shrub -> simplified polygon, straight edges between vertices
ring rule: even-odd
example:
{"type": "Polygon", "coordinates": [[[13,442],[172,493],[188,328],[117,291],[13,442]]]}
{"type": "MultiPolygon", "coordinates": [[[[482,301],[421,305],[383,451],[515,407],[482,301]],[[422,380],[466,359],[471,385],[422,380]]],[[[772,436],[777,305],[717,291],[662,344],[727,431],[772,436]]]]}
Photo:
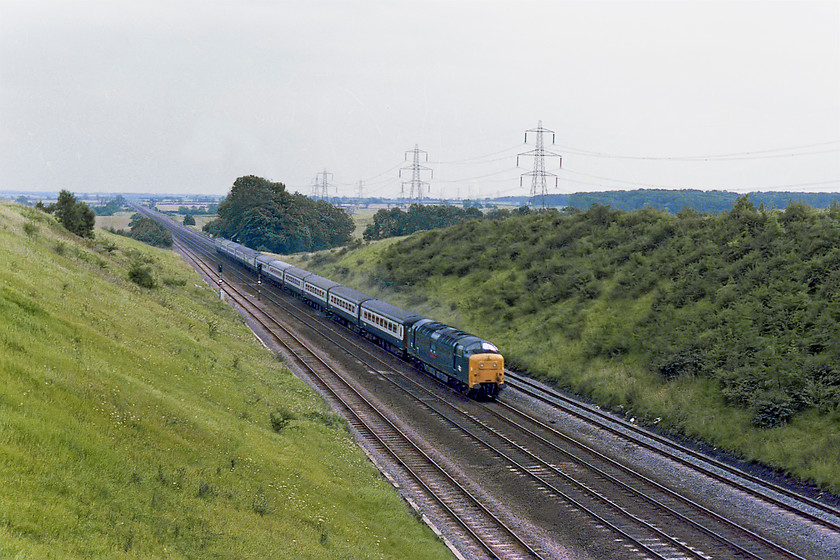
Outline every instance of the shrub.
{"type": "Polygon", "coordinates": [[[347,430],[349,426],[346,420],[340,415],[328,412],[321,412],[317,411],[308,413],[304,417],[313,422],[320,423],[328,427],[341,427],[347,430]]]}
{"type": "Polygon", "coordinates": [[[157,283],[153,275],[151,267],[149,265],[145,265],[135,261],[131,266],[128,274],[129,280],[142,287],[152,289],[156,287],[157,283]]]}
{"type": "Polygon", "coordinates": [[[787,423],[797,410],[791,398],[786,395],[774,395],[772,396],[763,398],[756,403],[755,410],[752,422],[757,428],[773,428],[787,423]]]}
{"type": "Polygon", "coordinates": [[[270,413],[270,423],[273,430],[278,433],[282,431],[290,421],[296,419],[296,415],[289,410],[281,406],[274,411],[270,413]]]}
{"type": "Polygon", "coordinates": [[[704,362],[701,355],[695,351],[683,351],[672,355],[664,360],[658,369],[659,373],[666,379],[672,379],[684,375],[695,375],[701,373],[704,368],[704,362]]]}

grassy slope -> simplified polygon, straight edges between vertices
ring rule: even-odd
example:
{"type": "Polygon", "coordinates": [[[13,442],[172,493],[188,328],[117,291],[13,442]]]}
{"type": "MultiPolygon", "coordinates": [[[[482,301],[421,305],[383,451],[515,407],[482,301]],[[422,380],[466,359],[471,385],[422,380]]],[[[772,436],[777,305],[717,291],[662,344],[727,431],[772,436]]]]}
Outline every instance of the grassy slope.
{"type": "MultiPolygon", "coordinates": [[[[393,286],[381,263],[395,260],[381,256],[401,240],[391,239],[354,250],[335,250],[309,256],[285,258],[308,269],[391,302],[482,335],[496,342],[513,364],[555,381],[609,408],[626,413],[641,423],[653,424],[780,469],[840,494],[840,410],[818,412],[812,408],[796,414],[789,423],[768,430],[754,427],[751,412],[726,401],[717,382],[702,375],[684,375],[666,382],[634,348],[639,337],[635,329],[650,315],[654,298],[653,291],[627,297],[607,297],[617,280],[604,279],[602,297],[586,298],[571,297],[523,311],[490,302],[500,309],[490,309],[487,302],[521,285],[524,272],[509,264],[489,274],[481,267],[468,274],[432,274],[416,280],[413,286],[393,286]],[[615,360],[592,354],[594,347],[617,342],[628,343],[630,350],[615,360]]],[[[485,252],[479,243],[477,250],[468,250],[456,240],[447,240],[451,250],[421,255],[420,260],[443,258],[442,253],[472,254],[479,260],[485,252]]],[[[411,251],[420,251],[434,235],[411,236],[412,243],[399,245],[403,259],[412,260],[411,251]]],[[[534,244],[524,243],[521,250],[526,251],[534,244]]],[[[463,236],[463,231],[451,232],[454,237],[463,236]]]]}
{"type": "Polygon", "coordinates": [[[99,231],[95,243],[82,242],[58,229],[51,217],[15,205],[0,205],[0,404],[0,558],[99,558],[119,556],[142,558],[449,558],[449,553],[426,527],[418,523],[353,443],[342,421],[329,412],[321,400],[260,346],[235,313],[218,299],[174,253],[155,250],[99,231]],[[151,261],[161,286],[153,290],[141,289],[126,280],[131,260],[151,261]],[[272,430],[271,414],[291,420],[279,431],[272,430]]]}

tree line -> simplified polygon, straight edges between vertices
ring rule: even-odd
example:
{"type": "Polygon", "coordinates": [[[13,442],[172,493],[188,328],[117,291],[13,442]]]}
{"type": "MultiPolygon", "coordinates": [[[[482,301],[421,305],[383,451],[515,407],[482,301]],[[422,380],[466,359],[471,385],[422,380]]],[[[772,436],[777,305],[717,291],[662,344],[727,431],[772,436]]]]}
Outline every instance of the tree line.
{"type": "Polygon", "coordinates": [[[282,183],[270,181],[260,177],[251,175],[237,178],[230,192],[218,206],[218,218],[203,226],[203,231],[230,239],[257,250],[278,253],[286,253],[321,250],[343,245],[350,242],[355,225],[346,212],[323,200],[314,200],[298,193],[290,194],[282,183]]]}
{"type": "Polygon", "coordinates": [[[109,201],[104,205],[92,207],[97,215],[102,216],[112,216],[118,212],[125,211],[131,209],[125,198],[120,195],[109,201]]]}
{"type": "MultiPolygon", "coordinates": [[[[733,192],[717,190],[705,191],[694,189],[634,189],[597,192],[581,192],[570,194],[550,194],[545,197],[545,205],[549,207],[562,208],[569,207],[585,210],[593,204],[597,204],[627,211],[639,210],[647,207],[659,209],[674,213],[686,208],[705,213],[718,213],[731,211],[741,194],[733,192]]],[[[766,192],[752,192],[750,197],[754,204],[770,208],[783,209],[794,203],[802,203],[815,208],[829,208],[835,200],[840,200],[840,193],[766,192]]],[[[516,205],[528,205],[535,202],[527,197],[503,197],[485,201],[485,204],[501,203],[516,205]]],[[[541,205],[540,199],[536,204],[541,205]]]]}
{"type": "Polygon", "coordinates": [[[485,214],[475,206],[462,207],[446,205],[421,205],[416,203],[411,205],[406,212],[397,207],[389,209],[381,209],[374,214],[372,222],[365,229],[362,236],[366,240],[379,240],[391,237],[406,235],[419,231],[445,228],[471,220],[497,220],[516,215],[527,215],[535,212],[527,207],[521,207],[513,210],[505,209],[493,209],[485,214]]]}

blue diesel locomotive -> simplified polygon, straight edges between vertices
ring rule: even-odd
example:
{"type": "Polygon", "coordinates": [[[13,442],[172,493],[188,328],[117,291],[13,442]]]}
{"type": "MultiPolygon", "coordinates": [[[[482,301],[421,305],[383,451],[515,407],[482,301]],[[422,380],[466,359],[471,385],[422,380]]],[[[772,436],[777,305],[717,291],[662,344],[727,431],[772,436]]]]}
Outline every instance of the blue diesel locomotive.
{"type": "Polygon", "coordinates": [[[458,388],[471,397],[479,399],[495,399],[504,385],[504,359],[496,347],[488,341],[398,307],[299,268],[226,239],[218,238],[214,241],[217,252],[240,264],[330,315],[334,319],[440,379],[458,388]]]}

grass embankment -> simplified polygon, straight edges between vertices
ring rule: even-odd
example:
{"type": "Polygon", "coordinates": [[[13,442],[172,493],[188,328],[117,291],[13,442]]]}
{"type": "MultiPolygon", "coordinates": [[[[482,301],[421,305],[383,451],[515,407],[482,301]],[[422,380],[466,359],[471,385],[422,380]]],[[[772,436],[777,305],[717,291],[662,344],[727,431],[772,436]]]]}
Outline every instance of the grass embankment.
{"type": "Polygon", "coordinates": [[[840,257],[840,206],[823,212],[795,204],[783,212],[756,208],[744,199],[729,213],[709,217],[690,212],[673,215],[650,209],[626,213],[599,206],[578,214],[549,213],[467,223],[445,230],[422,233],[349,250],[336,250],[295,259],[300,265],[348,285],[497,342],[511,367],[544,377],[645,424],[651,424],[785,471],[840,494],[840,257]]]}
{"type": "Polygon", "coordinates": [[[0,204],[0,558],[29,558],[442,558],[451,556],[429,529],[418,522],[352,441],[343,422],[306,386],[260,345],[238,317],[175,255],[97,230],[95,242],[84,242],[59,228],[53,218],[33,209],[0,204]],[[158,287],[146,290],[127,280],[130,270],[150,267],[158,287]]]}

